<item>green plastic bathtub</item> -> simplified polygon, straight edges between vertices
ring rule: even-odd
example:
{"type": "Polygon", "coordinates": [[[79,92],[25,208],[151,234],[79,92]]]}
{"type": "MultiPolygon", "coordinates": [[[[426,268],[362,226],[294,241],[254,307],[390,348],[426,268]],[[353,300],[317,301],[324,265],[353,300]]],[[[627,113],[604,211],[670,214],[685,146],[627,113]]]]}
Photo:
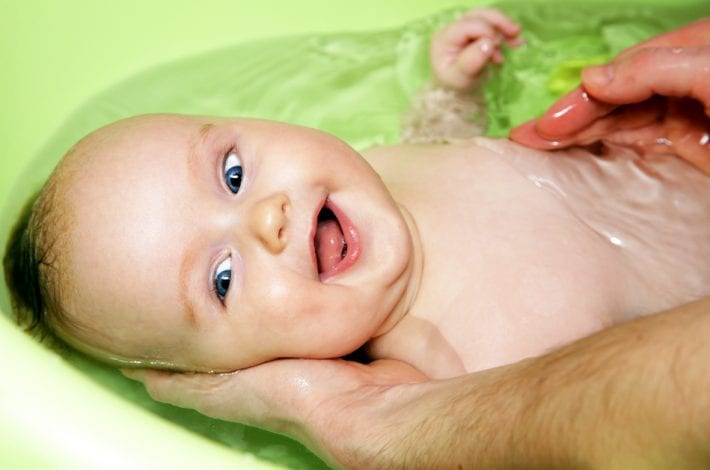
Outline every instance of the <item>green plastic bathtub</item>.
{"type": "MultiPolygon", "coordinates": [[[[266,0],[203,0],[199,2],[172,0],[94,2],[90,0],[32,0],[23,2],[0,0],[0,136],[0,241],[3,247],[19,207],[45,178],[63,151],[84,133],[104,123],[131,114],[160,111],[212,114],[245,114],[279,119],[322,128],[338,135],[358,148],[397,141],[399,116],[413,93],[427,80],[426,45],[429,33],[458,10],[434,13],[466,2],[443,0],[361,0],[357,2],[266,0]],[[292,73],[299,68],[310,71],[304,75],[292,73]]],[[[194,412],[152,402],[142,388],[111,369],[74,354],[59,355],[37,344],[13,325],[3,279],[0,300],[0,468],[292,468],[318,468],[325,465],[295,441],[254,428],[208,419],[194,412]]],[[[641,38],[710,13],[708,1],[670,0],[647,3],[636,1],[613,7],[610,1],[569,9],[566,20],[548,28],[550,15],[559,14],[559,6],[508,3],[509,12],[530,27],[529,49],[507,55],[506,66],[485,89],[491,111],[489,133],[504,136],[509,127],[536,114],[574,83],[581,65],[601,60],[641,38]],[[664,11],[663,3],[676,7],[664,11]]]]}

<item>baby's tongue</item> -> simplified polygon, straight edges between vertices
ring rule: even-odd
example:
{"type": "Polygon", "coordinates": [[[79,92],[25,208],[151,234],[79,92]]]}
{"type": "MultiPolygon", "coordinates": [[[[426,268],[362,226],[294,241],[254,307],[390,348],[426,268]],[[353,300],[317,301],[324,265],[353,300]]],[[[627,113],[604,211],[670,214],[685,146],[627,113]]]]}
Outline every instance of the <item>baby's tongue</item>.
{"type": "Polygon", "coordinates": [[[341,228],[336,220],[326,220],[318,222],[314,241],[318,264],[319,272],[328,272],[341,261],[343,248],[345,242],[341,228]]]}

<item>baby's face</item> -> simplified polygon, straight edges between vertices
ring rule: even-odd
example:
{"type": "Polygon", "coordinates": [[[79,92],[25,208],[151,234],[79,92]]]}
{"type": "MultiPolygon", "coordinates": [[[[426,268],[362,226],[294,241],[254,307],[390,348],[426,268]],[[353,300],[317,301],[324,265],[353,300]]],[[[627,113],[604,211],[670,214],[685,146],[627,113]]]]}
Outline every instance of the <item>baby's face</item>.
{"type": "Polygon", "coordinates": [[[158,360],[169,366],[197,370],[233,370],[281,357],[333,358],[351,352],[383,329],[401,309],[411,282],[411,240],[407,222],[378,176],[356,152],[332,136],[310,129],[265,121],[175,116],[145,116],[116,123],[87,136],[71,155],[64,200],[73,216],[61,285],[66,308],[74,325],[59,332],[77,346],[107,357],[158,360]]]}

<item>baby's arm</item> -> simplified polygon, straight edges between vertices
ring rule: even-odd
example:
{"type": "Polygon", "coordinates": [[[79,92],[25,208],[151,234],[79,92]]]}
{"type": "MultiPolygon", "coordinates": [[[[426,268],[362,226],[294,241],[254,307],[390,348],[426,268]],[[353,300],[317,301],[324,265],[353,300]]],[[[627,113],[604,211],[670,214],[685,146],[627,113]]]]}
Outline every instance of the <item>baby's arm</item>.
{"type": "Polygon", "coordinates": [[[490,62],[501,64],[504,58],[500,48],[504,43],[514,47],[520,44],[520,26],[497,9],[477,8],[468,12],[456,21],[437,32],[432,38],[429,56],[434,82],[426,87],[413,99],[412,108],[403,118],[401,141],[407,142],[444,142],[466,138],[482,134],[486,127],[483,99],[478,86],[483,80],[485,66],[490,62]]]}

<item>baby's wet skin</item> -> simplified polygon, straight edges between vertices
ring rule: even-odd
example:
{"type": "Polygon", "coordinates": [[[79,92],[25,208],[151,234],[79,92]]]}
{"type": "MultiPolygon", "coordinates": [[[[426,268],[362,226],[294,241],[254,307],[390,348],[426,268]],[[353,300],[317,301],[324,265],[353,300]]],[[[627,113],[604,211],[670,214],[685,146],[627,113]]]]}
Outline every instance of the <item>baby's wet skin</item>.
{"type": "Polygon", "coordinates": [[[685,161],[668,155],[654,154],[640,157],[629,148],[607,144],[602,157],[592,156],[584,149],[568,149],[550,154],[537,152],[506,141],[491,142],[480,138],[482,144],[497,151],[532,182],[562,200],[587,225],[624,254],[646,291],[637,307],[637,312],[648,313],[649,309],[667,309],[682,303],[684,299],[697,299],[706,293],[710,280],[710,233],[710,178],[685,161]]]}
{"type": "Polygon", "coordinates": [[[73,179],[65,200],[76,221],[66,282],[72,286],[68,300],[78,327],[61,332],[74,344],[104,358],[133,365],[207,371],[230,371],[282,357],[329,358],[343,356],[366,344],[371,357],[404,360],[430,377],[441,378],[505,364],[543,352],[616,323],[706,294],[710,273],[696,261],[708,258],[708,233],[691,220],[709,220],[708,179],[679,172],[673,179],[651,178],[653,166],[626,166],[627,160],[594,160],[594,156],[570,150],[568,157],[526,149],[506,141],[478,139],[455,145],[399,146],[371,150],[363,158],[337,139],[314,130],[263,121],[152,115],[118,123],[84,140],[66,164],[73,179]],[[672,210],[681,200],[699,200],[678,215],[672,210]],[[681,267],[692,282],[673,284],[681,267]],[[649,253],[667,253],[651,265],[649,253]],[[645,195],[651,190],[660,196],[649,202],[645,195]],[[672,228],[655,237],[657,226],[672,228]],[[643,238],[635,230],[644,224],[643,238]]]}
{"type": "Polygon", "coordinates": [[[371,350],[377,355],[407,360],[430,376],[440,378],[461,374],[459,366],[443,367],[433,359],[452,349],[469,372],[505,364],[536,355],[606,327],[708,295],[710,266],[702,262],[710,257],[710,222],[710,194],[710,179],[683,162],[660,155],[658,161],[637,161],[623,149],[600,159],[581,149],[553,153],[531,150],[508,141],[478,138],[451,146],[398,146],[374,150],[367,155],[391,188],[395,197],[411,210],[420,230],[425,256],[423,279],[418,298],[410,313],[390,335],[372,341],[371,350]],[[397,339],[398,330],[404,336],[444,339],[428,351],[420,342],[397,339]]]}

